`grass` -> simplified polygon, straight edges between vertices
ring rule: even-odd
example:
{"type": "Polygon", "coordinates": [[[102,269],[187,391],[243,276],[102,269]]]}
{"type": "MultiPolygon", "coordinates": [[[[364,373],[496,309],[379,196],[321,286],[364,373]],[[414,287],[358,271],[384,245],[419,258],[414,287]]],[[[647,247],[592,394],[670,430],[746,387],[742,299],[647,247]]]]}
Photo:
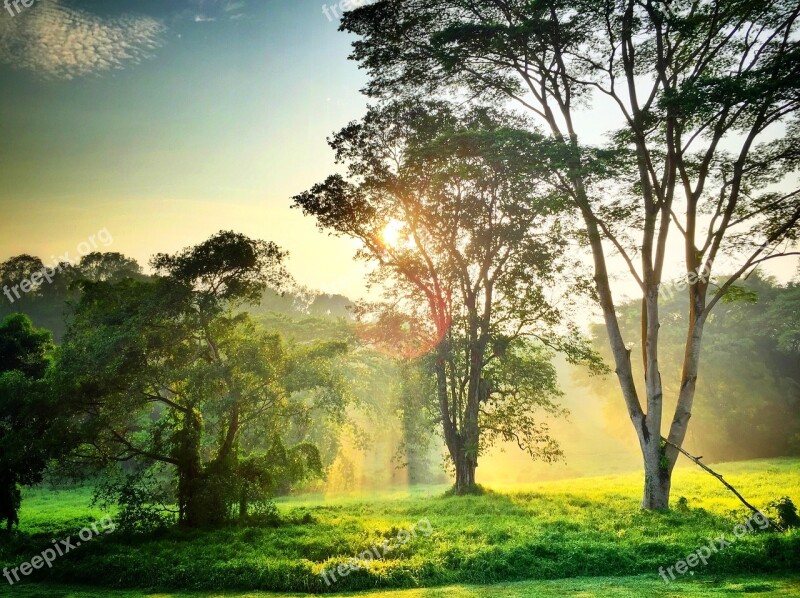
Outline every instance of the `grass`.
{"type": "MultiPolygon", "coordinates": [[[[490,586],[457,586],[404,590],[390,590],[337,595],[346,598],[518,598],[529,597],[544,598],[568,595],[581,597],[638,598],[644,595],[655,598],[680,597],[728,597],[736,595],[754,595],[764,597],[800,596],[800,575],[788,576],[765,575],[756,577],[739,577],[723,580],[708,578],[684,580],[667,585],[651,577],[589,578],[497,584],[490,586]]],[[[275,598],[277,594],[257,593],[236,594],[226,593],[155,593],[136,591],[97,590],[59,586],[29,586],[8,590],[20,598],[40,598],[43,594],[53,598],[275,598]]],[[[281,594],[286,598],[302,598],[309,595],[295,594],[281,594]]]]}
{"type": "MultiPolygon", "coordinates": [[[[743,592],[777,595],[797,594],[798,580],[790,575],[800,570],[800,534],[749,533],[696,569],[701,584],[689,577],[667,587],[658,575],[658,568],[670,566],[720,534],[732,539],[732,528],[748,516],[741,504],[716,480],[702,472],[687,468],[676,470],[672,498],[687,497],[689,510],[664,513],[643,512],[638,507],[641,479],[637,474],[494,488],[484,496],[444,497],[444,488],[425,488],[377,495],[336,497],[304,496],[279,501],[279,508],[287,523],[275,528],[227,528],[205,531],[171,529],[140,536],[105,535],[56,561],[52,569],[39,571],[13,589],[16,595],[38,595],[42,582],[134,590],[183,591],[225,591],[340,592],[394,588],[456,587],[385,594],[396,597],[482,595],[480,589],[462,588],[460,584],[486,585],[533,579],[541,581],[492,587],[489,596],[555,596],[570,584],[587,587],[587,595],[678,595],[675,588],[689,584],[702,595],[743,592]],[[354,571],[328,588],[320,577],[322,569],[332,570],[372,546],[391,538],[426,517],[434,529],[428,538],[420,534],[368,568],[354,571]],[[769,573],[780,574],[765,581],[748,582],[769,573]],[[563,578],[582,579],[542,583],[563,578]]],[[[23,506],[22,533],[0,544],[0,566],[17,566],[48,547],[51,538],[65,538],[104,514],[88,509],[89,490],[52,492],[42,489],[27,493],[23,506]]],[[[800,459],[772,459],[715,466],[753,503],[760,507],[786,494],[800,503],[800,459]]],[[[91,596],[49,586],[52,596],[91,596]]],[[[115,594],[128,597],[149,595],[140,592],[115,594]]]]}

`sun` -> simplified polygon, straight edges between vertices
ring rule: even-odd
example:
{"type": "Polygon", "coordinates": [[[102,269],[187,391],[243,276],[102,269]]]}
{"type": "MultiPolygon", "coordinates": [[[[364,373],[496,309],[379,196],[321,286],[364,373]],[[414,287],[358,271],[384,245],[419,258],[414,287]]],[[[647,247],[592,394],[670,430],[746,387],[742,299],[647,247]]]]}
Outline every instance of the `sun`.
{"type": "Polygon", "coordinates": [[[384,243],[391,248],[398,248],[402,241],[402,231],[404,227],[404,223],[393,218],[384,228],[381,235],[384,243]]]}

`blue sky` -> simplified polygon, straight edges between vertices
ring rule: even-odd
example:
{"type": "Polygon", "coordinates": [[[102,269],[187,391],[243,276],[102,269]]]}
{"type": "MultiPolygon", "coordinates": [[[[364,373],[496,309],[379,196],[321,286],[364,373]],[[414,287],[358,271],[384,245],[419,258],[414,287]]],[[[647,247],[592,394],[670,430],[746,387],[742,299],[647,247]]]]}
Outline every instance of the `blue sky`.
{"type": "Polygon", "coordinates": [[[45,256],[68,250],[105,226],[114,236],[113,247],[144,262],[155,251],[171,251],[202,240],[223,227],[278,242],[293,254],[290,266],[300,281],[331,291],[359,292],[363,271],[352,263],[353,244],[318,233],[313,223],[289,208],[291,197],[329,174],[334,164],[325,137],[363,113],[367,101],[358,92],[365,81],[356,64],[347,60],[351,41],[323,13],[320,0],[39,0],[16,16],[0,11],[0,194],[0,259],[23,252],[45,256]]]}
{"type": "MultiPolygon", "coordinates": [[[[351,260],[357,245],[319,233],[313,222],[290,208],[291,197],[321,180],[335,168],[325,138],[365,112],[366,100],[359,91],[366,81],[354,62],[347,60],[351,41],[324,13],[322,0],[38,0],[13,17],[0,4],[0,260],[25,252],[44,257],[63,254],[105,227],[114,237],[110,250],[123,252],[145,264],[153,253],[174,251],[203,240],[222,228],[277,242],[291,253],[289,267],[300,282],[328,292],[363,295],[364,268],[351,260]]],[[[615,113],[598,101],[578,117],[591,142],[600,143],[615,113]]],[[[795,273],[797,260],[777,260],[765,268],[785,281],[795,273]]],[[[668,276],[681,275],[677,261],[668,276]]]]}

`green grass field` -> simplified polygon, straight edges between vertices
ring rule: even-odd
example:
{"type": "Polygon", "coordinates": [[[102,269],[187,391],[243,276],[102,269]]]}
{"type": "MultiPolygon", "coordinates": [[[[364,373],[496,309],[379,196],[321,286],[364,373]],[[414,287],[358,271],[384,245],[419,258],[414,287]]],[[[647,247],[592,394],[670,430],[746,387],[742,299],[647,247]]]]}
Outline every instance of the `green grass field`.
{"type": "MultiPolygon", "coordinates": [[[[613,578],[582,578],[528,582],[517,582],[484,586],[449,586],[434,588],[337,594],[340,598],[525,598],[547,598],[561,596],[624,598],[639,598],[645,595],[655,598],[683,596],[704,597],[729,597],[733,595],[754,595],[759,597],[800,596],[800,575],[792,576],[760,575],[725,579],[704,577],[674,583],[669,586],[648,576],[613,578]]],[[[11,590],[8,594],[25,598],[38,598],[44,595],[54,598],[253,598],[303,598],[314,595],[305,594],[241,593],[154,593],[138,591],[94,590],[54,586],[29,585],[11,590]]]]}
{"type": "MultiPolygon", "coordinates": [[[[484,496],[443,497],[445,488],[424,488],[366,496],[335,497],[303,496],[279,501],[284,523],[278,527],[217,529],[208,531],[166,530],[147,535],[127,536],[118,532],[86,543],[8,590],[19,596],[168,596],[207,595],[201,592],[241,592],[268,591],[305,593],[371,591],[405,587],[406,591],[362,595],[402,598],[444,596],[545,596],[570,594],[588,596],[671,596],[749,593],[776,595],[800,595],[800,529],[782,535],[752,531],[668,586],[658,575],[659,567],[671,566],[721,534],[732,539],[734,526],[749,517],[745,509],[717,480],[692,468],[676,470],[672,500],[685,496],[689,509],[652,514],[639,510],[640,475],[636,474],[494,488],[484,496]],[[379,545],[425,517],[433,527],[429,537],[419,534],[383,557],[327,586],[320,572],[334,569],[373,545],[379,545]],[[114,594],[106,588],[125,590],[114,594]],[[80,588],[104,588],[94,592],[80,588]]],[[[49,546],[51,539],[65,538],[104,515],[88,508],[90,490],[53,492],[44,489],[27,492],[23,506],[21,533],[0,543],[0,565],[16,567],[49,546]]],[[[716,465],[717,469],[758,507],[786,494],[800,503],[800,459],[778,459],[716,465]]]]}

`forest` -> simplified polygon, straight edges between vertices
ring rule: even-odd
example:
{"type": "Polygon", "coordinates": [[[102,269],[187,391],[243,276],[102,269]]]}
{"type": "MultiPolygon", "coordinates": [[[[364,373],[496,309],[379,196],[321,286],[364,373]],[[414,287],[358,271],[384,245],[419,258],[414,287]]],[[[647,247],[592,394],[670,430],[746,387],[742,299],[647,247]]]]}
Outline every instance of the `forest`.
{"type": "MultiPolygon", "coordinates": [[[[46,238],[13,230],[0,248],[0,593],[18,596],[300,596],[331,593],[350,596],[699,596],[753,593],[784,597],[800,592],[800,188],[800,48],[797,1],[631,0],[382,0],[342,6],[338,33],[362,78],[363,111],[353,120],[328,110],[312,127],[311,112],[271,95],[241,96],[210,83],[183,96],[218,121],[179,117],[166,141],[155,126],[130,127],[127,147],[113,137],[150,105],[138,96],[57,134],[67,145],[99,135],[84,161],[105,151],[110,164],[89,176],[0,172],[18,191],[0,206],[8,215],[44,184],[67,185],[39,199],[65,198],[59,213],[74,225],[96,226],[98,209],[111,223],[67,253],[49,248],[75,236],[69,225],[52,225],[46,238]],[[281,182],[279,201],[220,199],[219,189],[236,196],[264,169],[281,182]],[[270,142],[271,165],[249,137],[299,113],[309,128],[270,142]],[[153,208],[88,199],[111,180],[153,208]],[[279,113],[277,122],[236,120],[256,99],[279,113]],[[331,122],[326,158],[304,162],[301,153],[325,142],[314,130],[331,122]],[[336,269],[358,283],[324,289],[336,269]],[[196,145],[204,162],[179,177],[196,145]],[[126,218],[146,218],[153,230],[120,225],[126,218]],[[225,153],[247,146],[246,166],[225,153]],[[145,157],[132,148],[144,139],[152,145],[145,157]],[[232,129],[237,139],[216,150],[232,129]]],[[[112,86],[145,85],[154,98],[193,73],[169,68],[208,43],[252,49],[260,37],[196,37],[181,26],[248,28],[247,1],[146,17],[123,11],[112,19],[90,4],[44,0],[0,26],[0,67],[25,43],[42,52],[4,75],[43,93],[120,94],[112,86]],[[89,41],[68,60],[37,38],[70,27],[89,41]],[[90,45],[100,58],[76,71],[90,45]],[[35,77],[44,59],[66,61],[35,77]]],[[[231,64],[218,73],[230,85],[264,76],[231,64]]],[[[300,4],[275,18],[301,14],[300,4]]]]}

